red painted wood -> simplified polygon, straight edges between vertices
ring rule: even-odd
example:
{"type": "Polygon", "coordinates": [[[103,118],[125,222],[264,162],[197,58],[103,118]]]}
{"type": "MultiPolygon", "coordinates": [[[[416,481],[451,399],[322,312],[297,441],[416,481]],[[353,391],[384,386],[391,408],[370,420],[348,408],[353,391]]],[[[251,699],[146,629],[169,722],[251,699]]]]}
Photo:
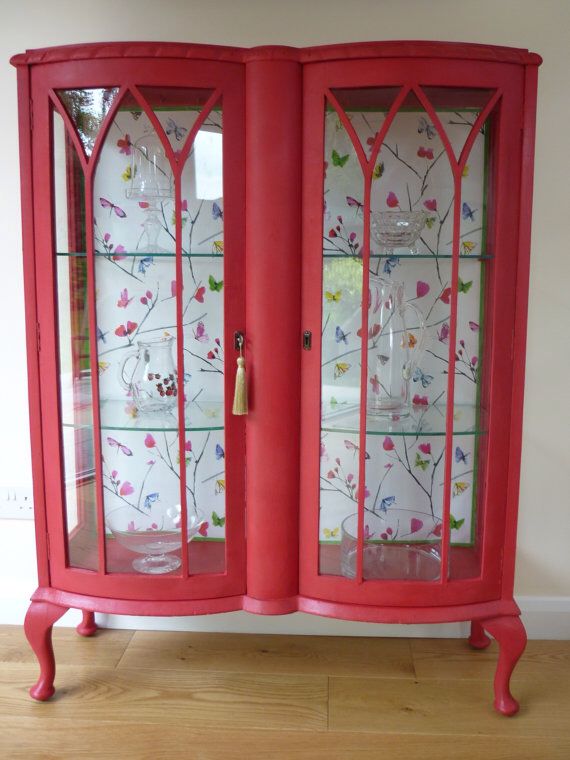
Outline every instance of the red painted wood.
{"type": "Polygon", "coordinates": [[[86,637],[90,637],[96,633],[98,627],[95,621],[94,612],[90,611],[84,610],[82,614],[82,622],[76,626],[77,633],[82,636],[86,637]]]}
{"type": "Polygon", "coordinates": [[[494,683],[495,698],[494,705],[496,710],[507,716],[511,716],[517,713],[520,705],[510,692],[510,678],[514,668],[524,651],[526,645],[527,637],[523,624],[518,616],[504,616],[480,621],[482,628],[488,631],[497,641],[499,645],[499,656],[494,683]]]}
{"type": "Polygon", "coordinates": [[[247,228],[247,315],[246,356],[249,387],[249,413],[247,419],[247,456],[250,463],[247,479],[247,586],[249,595],[262,600],[293,596],[298,590],[298,549],[299,535],[298,514],[299,448],[298,434],[300,423],[299,395],[301,339],[300,316],[301,243],[300,239],[301,131],[301,69],[298,63],[286,61],[255,61],[246,66],[246,133],[247,175],[245,212],[247,228]]]}
{"type": "Polygon", "coordinates": [[[486,635],[483,627],[480,621],[472,621],[470,635],[468,640],[471,647],[475,649],[480,650],[487,648],[491,644],[491,639],[486,635]]]}
{"type": "Polygon", "coordinates": [[[54,694],[55,662],[51,638],[53,624],[69,609],[63,606],[58,606],[48,601],[32,601],[26,616],[24,626],[25,633],[29,643],[37,657],[40,667],[40,675],[37,682],[29,691],[30,695],[38,701],[46,701],[54,694]]]}

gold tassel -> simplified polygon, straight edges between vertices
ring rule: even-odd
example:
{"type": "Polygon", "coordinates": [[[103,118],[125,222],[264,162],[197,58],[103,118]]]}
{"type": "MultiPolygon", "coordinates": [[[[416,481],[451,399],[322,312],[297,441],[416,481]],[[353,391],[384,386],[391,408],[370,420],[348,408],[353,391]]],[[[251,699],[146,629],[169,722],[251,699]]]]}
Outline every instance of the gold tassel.
{"type": "Polygon", "coordinates": [[[237,360],[237,365],[235,389],[232,413],[235,415],[246,415],[248,412],[247,389],[245,367],[245,360],[242,355],[243,339],[243,335],[238,337],[239,350],[240,354],[237,360]]]}

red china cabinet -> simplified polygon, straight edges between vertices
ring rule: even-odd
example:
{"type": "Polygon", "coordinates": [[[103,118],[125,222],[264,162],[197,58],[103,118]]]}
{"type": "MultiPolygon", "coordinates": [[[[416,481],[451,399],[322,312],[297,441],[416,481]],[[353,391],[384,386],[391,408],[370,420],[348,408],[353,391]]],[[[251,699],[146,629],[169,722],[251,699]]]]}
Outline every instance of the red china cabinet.
{"type": "Polygon", "coordinates": [[[484,649],[491,635],[500,642],[494,706],[508,716],[518,709],[508,682],[527,641],[513,593],[522,411],[537,73],[540,57],[525,50],[456,43],[386,42],[307,48],[266,47],[250,49],[163,43],[111,43],[33,50],[11,60],[18,72],[29,386],[39,581],[24,626],[42,670],[31,696],[42,701],[52,696],[55,671],[50,628],[71,606],[84,612],[79,634],[95,632],[94,612],[142,615],[195,615],[243,609],[256,614],[310,613],[353,620],[390,623],[471,622],[470,645],[484,649]],[[232,403],[239,353],[246,361],[249,414],[233,414],[232,403]]]}

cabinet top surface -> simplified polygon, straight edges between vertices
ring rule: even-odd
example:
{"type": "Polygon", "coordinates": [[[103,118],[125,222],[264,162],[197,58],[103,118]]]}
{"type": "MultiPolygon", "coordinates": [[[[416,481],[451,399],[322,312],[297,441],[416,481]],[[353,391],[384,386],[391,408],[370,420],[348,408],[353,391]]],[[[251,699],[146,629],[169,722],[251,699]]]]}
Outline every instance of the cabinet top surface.
{"type": "Polygon", "coordinates": [[[30,50],[12,57],[11,62],[15,66],[96,59],[141,57],[149,58],[206,59],[242,63],[264,60],[286,60],[302,63],[320,62],[373,57],[400,58],[454,58],[529,65],[540,65],[542,57],[523,48],[454,42],[422,41],[369,41],[371,42],[346,43],[300,48],[285,46],[263,46],[247,48],[192,43],[148,42],[107,42],[60,46],[30,50]]]}

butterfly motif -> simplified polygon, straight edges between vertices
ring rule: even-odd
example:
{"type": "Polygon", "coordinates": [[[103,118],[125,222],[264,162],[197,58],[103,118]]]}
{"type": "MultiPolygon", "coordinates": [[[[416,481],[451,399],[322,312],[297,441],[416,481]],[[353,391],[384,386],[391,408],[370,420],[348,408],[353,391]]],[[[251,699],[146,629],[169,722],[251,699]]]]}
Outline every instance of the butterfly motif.
{"type": "Polygon", "coordinates": [[[469,452],[465,453],[458,445],[455,450],[455,459],[456,463],[462,462],[467,465],[468,463],[468,458],[471,454],[469,452]]]}
{"type": "Polygon", "coordinates": [[[456,481],[453,485],[453,495],[454,497],[459,495],[466,491],[469,487],[469,483],[460,481],[456,481]]]}
{"type": "Polygon", "coordinates": [[[224,251],[224,241],[222,240],[214,240],[212,246],[213,253],[217,254],[222,255],[224,251]]]}
{"type": "Polygon", "coordinates": [[[425,117],[421,116],[418,121],[418,126],[417,130],[419,135],[425,132],[426,137],[431,140],[436,136],[437,132],[433,125],[427,121],[425,117]]]}
{"type": "Polygon", "coordinates": [[[131,115],[135,121],[138,121],[139,117],[140,118],[142,111],[130,111],[131,115]]]}
{"type": "Polygon", "coordinates": [[[350,334],[351,333],[346,333],[342,330],[340,326],[337,326],[335,332],[335,339],[337,343],[344,342],[345,344],[349,343],[347,339],[350,334]]]}
{"type": "Polygon", "coordinates": [[[467,255],[471,254],[474,249],[475,249],[476,245],[474,242],[468,241],[462,241],[461,247],[462,249],[462,254],[467,255]]]}
{"type": "MultiPolygon", "coordinates": [[[[368,337],[371,341],[380,334],[381,330],[381,325],[378,323],[374,323],[368,331],[368,337]]],[[[362,328],[357,329],[357,336],[362,338],[362,328]]]]}
{"type": "Polygon", "coordinates": [[[174,120],[170,116],[167,120],[166,133],[168,135],[174,134],[177,141],[181,141],[189,130],[185,127],[178,126],[174,120]]]}
{"type": "Polygon", "coordinates": [[[212,217],[214,220],[218,219],[223,220],[223,211],[217,202],[214,201],[212,207],[212,217]]]}
{"type": "Polygon", "coordinates": [[[225,491],[225,479],[217,479],[215,483],[215,494],[219,494],[225,491]]]}
{"type": "Polygon", "coordinates": [[[153,264],[154,260],[153,256],[149,256],[140,259],[138,267],[138,273],[146,274],[147,269],[153,264]]]}
{"type": "Polygon", "coordinates": [[[351,365],[345,362],[339,362],[335,364],[334,373],[334,379],[337,379],[343,376],[351,367],[351,365]]]}
{"type": "Polygon", "coordinates": [[[425,223],[428,229],[432,229],[432,228],[437,220],[436,216],[431,216],[426,219],[426,223],[425,223]]]}
{"type": "Polygon", "coordinates": [[[429,465],[429,460],[425,459],[422,459],[422,458],[418,452],[416,452],[416,456],[414,466],[421,468],[424,473],[429,465]]]}
{"type": "Polygon", "coordinates": [[[198,528],[198,532],[201,536],[206,537],[207,537],[208,533],[209,523],[207,522],[202,522],[198,528]]]}
{"type": "Polygon", "coordinates": [[[155,493],[150,493],[145,497],[144,506],[147,509],[151,509],[153,503],[159,500],[159,493],[157,492],[153,492],[155,493]]]}
{"type": "Polygon", "coordinates": [[[396,496],[389,496],[382,499],[379,508],[382,511],[386,513],[388,508],[394,504],[396,500],[396,496]]]}
{"type": "Polygon", "coordinates": [[[132,302],[133,298],[129,298],[128,294],[128,290],[129,289],[125,288],[121,291],[119,300],[117,302],[117,306],[120,308],[125,308],[132,302]]]}
{"type": "Polygon", "coordinates": [[[120,138],[117,142],[117,147],[119,147],[121,154],[127,155],[131,155],[131,149],[132,145],[129,134],[125,134],[124,138],[120,138]]]}
{"type": "Polygon", "coordinates": [[[409,347],[407,348],[413,349],[417,344],[417,339],[413,333],[409,332],[403,336],[402,341],[402,348],[409,347]]]}
{"type": "Polygon", "coordinates": [[[377,180],[377,179],[381,178],[384,173],[384,164],[385,163],[381,162],[380,163],[376,165],[373,171],[372,176],[373,180],[377,180]]]}
{"type": "Polygon", "coordinates": [[[208,281],[210,290],[214,292],[221,292],[221,291],[223,287],[223,280],[217,281],[216,280],[213,276],[214,275],[209,275],[208,281]]]}
{"type": "Polygon", "coordinates": [[[127,496],[133,493],[135,489],[129,481],[126,481],[120,486],[119,493],[122,496],[127,496]]]}
{"type": "Polygon", "coordinates": [[[129,182],[133,177],[135,175],[137,170],[135,165],[134,170],[134,174],[130,165],[128,165],[122,173],[121,176],[124,182],[129,182]]]}
{"type": "Polygon", "coordinates": [[[220,517],[214,510],[212,513],[212,522],[214,527],[224,527],[226,519],[225,517],[220,517]]]}
{"type": "Polygon", "coordinates": [[[464,523],[466,518],[462,518],[458,520],[451,514],[450,515],[450,529],[459,530],[464,523]]]}
{"type": "MultiPolygon", "coordinates": [[[[347,450],[352,451],[356,453],[359,451],[359,446],[351,441],[345,438],[344,443],[344,444],[347,450]]],[[[366,460],[370,459],[370,455],[369,453],[365,451],[365,458],[366,460]]]]}
{"type": "Polygon", "coordinates": [[[330,291],[325,291],[325,297],[327,301],[327,302],[332,303],[339,302],[342,296],[342,292],[343,291],[339,290],[335,292],[334,293],[330,291]]]}
{"type": "Polygon", "coordinates": [[[430,385],[434,378],[432,375],[426,374],[418,367],[415,368],[412,378],[414,382],[420,381],[423,388],[427,388],[430,385]]]}
{"type": "Polygon", "coordinates": [[[447,343],[449,338],[450,328],[449,324],[445,322],[442,324],[441,328],[437,333],[439,341],[443,343],[447,343]]]}
{"type": "Polygon", "coordinates": [[[115,330],[115,334],[119,337],[126,337],[132,334],[136,330],[138,323],[127,321],[126,327],[124,324],[119,325],[115,330]]]}
{"type": "Polygon", "coordinates": [[[364,527],[364,540],[367,541],[372,539],[375,534],[375,533],[370,531],[370,527],[366,524],[364,527]]]}
{"type": "Polygon", "coordinates": [[[462,216],[463,220],[468,220],[474,222],[475,220],[475,214],[477,210],[471,209],[467,202],[463,202],[462,207],[462,216]]]}
{"type": "Polygon", "coordinates": [[[377,355],[377,358],[381,365],[384,366],[389,360],[389,356],[380,354],[381,355],[377,355]]]}
{"type": "Polygon", "coordinates": [[[117,217],[121,218],[125,218],[127,215],[124,210],[107,199],[100,196],[99,200],[102,207],[109,210],[110,216],[113,210],[117,217]]]}
{"type": "Polygon", "coordinates": [[[106,343],[106,335],[109,333],[107,332],[104,333],[99,327],[96,328],[97,336],[97,340],[101,340],[104,343],[106,343]]]}
{"type": "Polygon", "coordinates": [[[338,167],[344,167],[348,160],[349,160],[350,154],[345,154],[347,155],[341,156],[334,148],[332,151],[332,160],[333,166],[338,167]]]}
{"type": "Polygon", "coordinates": [[[479,330],[479,324],[473,321],[469,321],[469,329],[470,327],[471,331],[476,332],[479,330]]]}
{"type": "Polygon", "coordinates": [[[224,450],[220,444],[218,443],[215,448],[215,456],[217,460],[219,460],[225,457],[225,453],[224,450]]]}
{"type": "Polygon", "coordinates": [[[370,382],[372,387],[372,391],[375,395],[379,395],[381,386],[380,382],[376,373],[374,376],[370,378],[370,382]]]}
{"type": "Polygon", "coordinates": [[[459,276],[458,281],[458,292],[461,293],[468,293],[472,286],[473,282],[473,281],[464,282],[459,276]]]}
{"type": "Polygon", "coordinates": [[[323,532],[326,538],[330,540],[331,539],[336,538],[339,534],[340,530],[339,527],[337,527],[333,529],[332,530],[324,527],[323,532]]]}
{"type": "Polygon", "coordinates": [[[105,361],[98,361],[98,369],[100,374],[104,373],[105,371],[109,369],[110,365],[110,363],[105,361]]]}
{"type": "Polygon", "coordinates": [[[193,330],[194,336],[195,339],[200,342],[206,342],[209,340],[209,336],[206,333],[204,323],[200,320],[197,325],[196,330],[193,330]]]}
{"type": "Polygon", "coordinates": [[[354,208],[356,208],[357,213],[362,211],[363,207],[363,204],[351,196],[346,196],[346,201],[348,206],[354,208]]]}
{"type": "Polygon", "coordinates": [[[112,437],[108,436],[106,440],[109,446],[117,448],[117,452],[123,453],[126,456],[132,456],[132,450],[126,446],[122,444],[112,437]]]}
{"type": "Polygon", "coordinates": [[[393,256],[389,256],[385,261],[383,268],[383,273],[390,275],[395,267],[401,263],[399,257],[393,256]]]}
{"type": "Polygon", "coordinates": [[[418,157],[425,158],[429,160],[433,160],[434,158],[433,148],[428,148],[427,149],[422,146],[421,145],[418,149],[417,154],[418,157]]]}

